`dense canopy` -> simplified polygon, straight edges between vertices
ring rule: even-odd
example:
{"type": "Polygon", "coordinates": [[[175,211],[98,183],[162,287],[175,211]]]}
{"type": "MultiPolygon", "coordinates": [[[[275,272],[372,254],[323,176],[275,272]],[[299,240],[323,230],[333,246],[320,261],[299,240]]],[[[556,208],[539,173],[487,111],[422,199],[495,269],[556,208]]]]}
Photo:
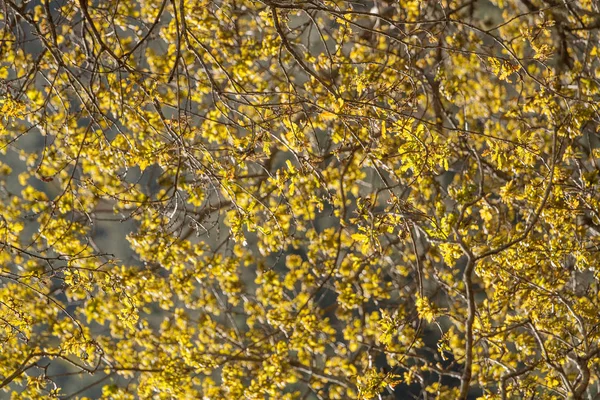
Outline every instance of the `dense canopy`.
{"type": "Polygon", "coordinates": [[[0,394],[14,398],[301,399],[482,398],[591,399],[600,394],[600,113],[600,4],[591,0],[0,0],[0,394]]]}

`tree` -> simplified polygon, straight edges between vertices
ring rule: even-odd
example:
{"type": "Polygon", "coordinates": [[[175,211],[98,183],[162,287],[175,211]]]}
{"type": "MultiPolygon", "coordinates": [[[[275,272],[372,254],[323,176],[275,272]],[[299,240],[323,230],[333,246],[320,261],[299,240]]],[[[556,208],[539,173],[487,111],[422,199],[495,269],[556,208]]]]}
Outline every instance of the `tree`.
{"type": "Polygon", "coordinates": [[[587,0],[447,0],[373,0],[358,2],[319,0],[186,0],[100,1],[74,0],[1,0],[0,5],[1,208],[0,227],[0,388],[15,399],[56,397],[258,399],[439,398],[593,398],[600,393],[600,269],[599,122],[600,80],[598,3],[587,0]],[[131,260],[115,256],[104,248],[101,229],[115,236],[126,227],[131,260]]]}

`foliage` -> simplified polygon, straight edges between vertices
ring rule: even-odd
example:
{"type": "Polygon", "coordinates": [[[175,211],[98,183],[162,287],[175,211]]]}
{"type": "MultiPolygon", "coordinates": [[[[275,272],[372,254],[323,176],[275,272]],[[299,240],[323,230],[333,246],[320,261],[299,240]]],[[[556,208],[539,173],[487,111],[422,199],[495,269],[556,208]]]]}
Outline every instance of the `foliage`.
{"type": "Polygon", "coordinates": [[[0,205],[0,388],[14,398],[101,396],[108,398],[303,399],[381,398],[385,395],[451,398],[592,398],[600,392],[600,239],[599,123],[600,79],[598,3],[592,1],[500,0],[375,0],[359,2],[332,0],[171,0],[111,1],[65,0],[1,0],[0,9],[1,200],[0,205]],[[116,232],[128,222],[127,244],[136,257],[121,260],[99,245],[99,225],[116,232]]]}

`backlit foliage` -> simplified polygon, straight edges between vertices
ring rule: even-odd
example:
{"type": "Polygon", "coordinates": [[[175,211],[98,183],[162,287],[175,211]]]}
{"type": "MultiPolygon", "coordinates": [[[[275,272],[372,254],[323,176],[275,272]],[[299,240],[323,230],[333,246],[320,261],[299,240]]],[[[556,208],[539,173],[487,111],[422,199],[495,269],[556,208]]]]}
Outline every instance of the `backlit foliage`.
{"type": "Polygon", "coordinates": [[[400,398],[573,399],[594,398],[600,391],[600,155],[598,103],[600,99],[600,16],[597,2],[588,0],[368,0],[356,2],[332,0],[0,0],[0,345],[0,389],[11,398],[84,397],[182,399],[303,399],[400,398]],[[99,244],[99,225],[111,236],[126,229],[131,257],[116,257],[99,244]]]}

